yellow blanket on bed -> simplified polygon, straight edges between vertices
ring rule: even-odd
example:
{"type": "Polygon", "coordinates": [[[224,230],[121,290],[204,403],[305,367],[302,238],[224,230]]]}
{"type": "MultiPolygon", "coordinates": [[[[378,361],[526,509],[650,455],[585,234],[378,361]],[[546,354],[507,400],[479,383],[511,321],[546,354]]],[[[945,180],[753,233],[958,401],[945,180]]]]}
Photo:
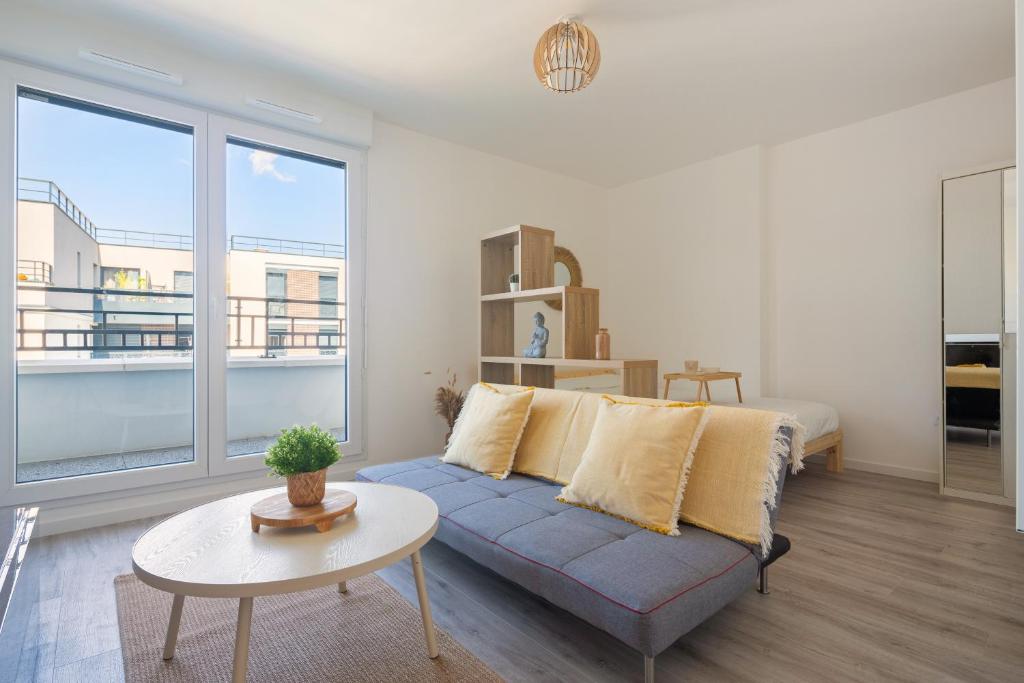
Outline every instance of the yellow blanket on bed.
{"type": "Polygon", "coordinates": [[[1000,369],[996,367],[988,367],[981,364],[972,364],[968,365],[946,366],[946,387],[951,388],[967,388],[1000,389],[1000,369]]]}
{"type": "Polygon", "coordinates": [[[787,453],[794,473],[802,467],[804,429],[793,416],[775,412],[719,406],[713,406],[696,450],[684,492],[680,516],[683,521],[750,544],[759,544],[765,554],[772,542],[771,511],[775,506],[778,483],[787,453]],[[780,432],[782,427],[792,428],[792,441],[780,432]]]}

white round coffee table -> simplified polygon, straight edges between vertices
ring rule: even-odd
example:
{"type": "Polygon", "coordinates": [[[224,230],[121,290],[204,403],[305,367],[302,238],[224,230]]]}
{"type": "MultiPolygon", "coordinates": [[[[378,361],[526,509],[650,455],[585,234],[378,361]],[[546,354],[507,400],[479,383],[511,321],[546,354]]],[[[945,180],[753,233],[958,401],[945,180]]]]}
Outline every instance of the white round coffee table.
{"type": "Polygon", "coordinates": [[[429,657],[436,658],[438,653],[419,549],[433,537],[438,523],[438,509],[428,496],[410,489],[374,483],[348,482],[327,485],[331,489],[345,489],[358,495],[358,507],[350,514],[336,520],[330,530],[322,533],[311,527],[295,529],[265,528],[256,534],[251,530],[249,512],[252,503],[285,489],[277,488],[246,493],[205,504],[170,517],[147,531],[133,546],[132,563],[135,574],[146,584],[174,595],[163,655],[165,660],[173,657],[185,596],[239,598],[239,606],[232,681],[242,683],[246,676],[253,597],[301,591],[334,584],[345,594],[347,581],[411,557],[429,657]]]}

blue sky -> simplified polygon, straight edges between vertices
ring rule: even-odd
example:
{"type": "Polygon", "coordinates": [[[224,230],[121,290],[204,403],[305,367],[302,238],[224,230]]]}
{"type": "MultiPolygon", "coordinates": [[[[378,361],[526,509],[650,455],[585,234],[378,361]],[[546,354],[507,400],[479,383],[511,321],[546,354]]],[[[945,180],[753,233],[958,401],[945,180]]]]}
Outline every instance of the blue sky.
{"type": "MultiPolygon", "coordinates": [[[[18,176],[54,180],[90,219],[101,228],[114,228],[193,235],[193,143],[188,134],[20,97],[18,115],[18,176]]],[[[228,234],[335,243],[344,243],[344,170],[326,165],[229,144],[227,152],[228,195],[227,204],[228,234]]]]}

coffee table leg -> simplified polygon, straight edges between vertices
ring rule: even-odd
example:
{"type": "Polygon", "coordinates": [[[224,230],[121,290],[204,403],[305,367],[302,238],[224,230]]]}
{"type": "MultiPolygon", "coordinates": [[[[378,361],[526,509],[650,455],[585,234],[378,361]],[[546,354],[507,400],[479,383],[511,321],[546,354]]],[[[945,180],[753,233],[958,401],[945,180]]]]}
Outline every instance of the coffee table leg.
{"type": "Polygon", "coordinates": [[[164,660],[169,660],[173,658],[175,650],[177,637],[179,632],[180,622],[185,595],[174,594],[171,613],[166,636],[163,657],[164,660]]]}
{"type": "Polygon", "coordinates": [[[242,597],[239,602],[238,617],[233,665],[233,674],[232,679],[233,683],[244,683],[246,679],[251,621],[253,602],[253,597],[242,597]]]}
{"type": "Polygon", "coordinates": [[[420,552],[416,551],[411,556],[418,597],[425,634],[428,656],[433,659],[438,657],[438,651],[427,590],[420,552]]]}
{"type": "Polygon", "coordinates": [[[345,581],[339,582],[338,587],[338,592],[344,594],[348,592],[347,585],[348,584],[345,581]]]}

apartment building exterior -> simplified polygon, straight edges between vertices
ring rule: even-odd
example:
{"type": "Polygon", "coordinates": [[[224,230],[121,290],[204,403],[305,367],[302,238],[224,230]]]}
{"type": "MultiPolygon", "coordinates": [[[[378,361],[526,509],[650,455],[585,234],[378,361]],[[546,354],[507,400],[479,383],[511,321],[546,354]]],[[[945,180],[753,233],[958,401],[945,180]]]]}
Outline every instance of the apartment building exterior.
{"type": "MultiPolygon", "coordinates": [[[[76,204],[53,183],[43,180],[20,179],[18,209],[18,360],[57,358],[149,357],[187,352],[192,348],[193,243],[190,235],[101,228],[92,223],[76,204]]],[[[344,292],[345,261],[343,245],[231,235],[227,244],[227,346],[231,357],[297,355],[336,355],[343,352],[344,292]]]]}
{"type": "MultiPolygon", "coordinates": [[[[17,334],[19,441],[19,482],[85,473],[96,467],[116,469],[192,458],[194,358],[194,255],[191,235],[100,228],[53,182],[19,179],[17,214],[17,334]],[[75,424],[75,438],[69,438],[66,424],[75,424]],[[123,464],[106,463],[124,452],[123,464]]],[[[341,436],[346,428],[347,357],[345,351],[345,254],[343,245],[235,235],[226,238],[226,431],[228,455],[259,452],[285,427],[313,421],[341,436]]]]}

